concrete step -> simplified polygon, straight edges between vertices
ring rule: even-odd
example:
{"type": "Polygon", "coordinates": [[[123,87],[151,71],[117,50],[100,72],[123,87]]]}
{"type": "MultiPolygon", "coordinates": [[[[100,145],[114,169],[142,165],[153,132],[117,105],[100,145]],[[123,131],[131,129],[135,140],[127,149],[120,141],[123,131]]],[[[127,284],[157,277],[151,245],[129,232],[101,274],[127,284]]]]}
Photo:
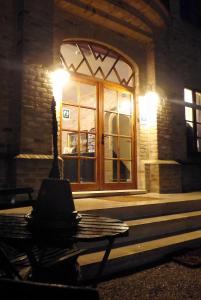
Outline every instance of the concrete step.
{"type": "Polygon", "coordinates": [[[130,220],[126,222],[130,228],[129,236],[126,241],[126,238],[122,238],[122,243],[125,242],[131,241],[135,242],[149,240],[153,238],[160,237],[167,235],[174,234],[191,231],[201,229],[201,211],[194,211],[192,212],[183,213],[177,214],[167,215],[158,217],[154,217],[142,219],[134,220],[130,220]]]}
{"type": "MultiPolygon", "coordinates": [[[[178,214],[168,215],[135,220],[130,220],[126,221],[129,227],[129,236],[125,237],[117,238],[114,244],[114,247],[119,247],[123,245],[134,244],[140,242],[144,242],[153,239],[160,238],[171,235],[175,235],[181,233],[201,229],[201,211],[196,211],[192,212],[178,214]]],[[[94,242],[92,249],[89,243],[84,243],[80,244],[86,249],[89,249],[89,252],[93,252],[101,249],[105,247],[106,242],[94,242]]]]}
{"type": "Polygon", "coordinates": [[[146,190],[138,189],[129,189],[125,190],[112,190],[94,191],[86,191],[72,192],[74,200],[75,199],[80,199],[94,197],[110,196],[114,196],[131,195],[135,195],[146,194],[146,190]]]}
{"type": "MultiPolygon", "coordinates": [[[[114,201],[114,197],[111,198],[112,202],[109,197],[100,200],[99,198],[96,199],[96,203],[97,208],[83,211],[86,212],[96,214],[102,216],[115,218],[123,220],[128,224],[130,228],[128,237],[117,238],[113,247],[120,247],[128,245],[168,236],[191,231],[201,229],[201,209],[199,210],[201,206],[201,199],[187,199],[183,200],[179,199],[171,200],[172,199],[156,200],[151,199],[144,201],[145,200],[126,202],[122,202],[114,201]]],[[[104,248],[107,242],[94,242],[93,246],[88,243],[83,243],[82,246],[90,253],[98,251],[104,248]]],[[[130,195],[128,199],[133,199],[130,195]]],[[[86,200],[90,203],[90,199],[86,200]]]]}
{"type": "MultiPolygon", "coordinates": [[[[132,196],[129,196],[130,201],[128,203],[125,198],[125,202],[117,202],[119,201],[114,202],[114,197],[111,197],[111,202],[108,198],[106,199],[96,198],[96,202],[93,208],[87,209],[87,206],[83,206],[83,209],[81,211],[107,217],[117,218],[123,220],[130,220],[146,218],[160,216],[190,212],[197,211],[201,211],[201,199],[195,199],[173,200],[169,199],[165,200],[152,200],[152,199],[144,201],[143,200],[137,201],[135,200],[135,196],[133,196],[133,202],[132,200],[132,196]]],[[[88,198],[87,200],[89,204],[91,199],[92,202],[94,199],[88,198]]],[[[79,202],[79,206],[82,208],[82,206],[79,202]]]]}
{"type": "MultiPolygon", "coordinates": [[[[90,213],[123,220],[130,226],[130,232],[128,238],[121,238],[117,239],[113,249],[109,258],[108,264],[105,270],[106,274],[111,274],[132,268],[138,267],[156,261],[169,253],[185,247],[193,247],[201,245],[201,193],[187,193],[178,195],[168,195],[156,197],[146,195],[122,195],[111,197],[106,196],[94,198],[75,199],[75,206],[77,211],[85,213],[90,213]]],[[[82,246],[91,247],[87,254],[83,255],[79,258],[81,268],[86,276],[92,277],[102,258],[104,243],[88,243],[82,246]]],[[[2,213],[26,213],[28,208],[15,208],[17,209],[6,211],[2,211],[2,213]]]]}
{"type": "MultiPolygon", "coordinates": [[[[111,203],[114,199],[111,201],[108,199],[96,200],[97,207],[86,211],[87,212],[103,216],[117,218],[125,221],[130,226],[129,236],[117,239],[111,252],[107,266],[104,272],[105,275],[111,275],[115,273],[124,271],[152,263],[177,250],[187,247],[194,247],[201,243],[201,199],[164,199],[163,201],[150,199],[150,201],[139,200],[139,201],[115,202],[115,206],[111,203]],[[102,203],[102,207],[99,207],[98,201],[109,201],[106,203],[102,203]]],[[[106,246],[106,242],[99,242],[92,245],[86,243],[81,245],[88,249],[88,253],[80,257],[79,261],[83,273],[86,278],[93,278],[93,277],[104,254],[103,250],[106,246]]]]}
{"type": "MultiPolygon", "coordinates": [[[[187,248],[193,248],[201,246],[201,230],[199,230],[190,232],[162,238],[149,241],[116,248],[111,251],[107,264],[104,270],[104,275],[113,275],[118,272],[126,271],[131,270],[134,268],[141,267],[147,264],[155,262],[176,251],[180,249],[187,248]]],[[[84,279],[89,279],[94,277],[101,261],[104,253],[102,250],[97,252],[83,255],[79,257],[79,262],[84,279]]]]}

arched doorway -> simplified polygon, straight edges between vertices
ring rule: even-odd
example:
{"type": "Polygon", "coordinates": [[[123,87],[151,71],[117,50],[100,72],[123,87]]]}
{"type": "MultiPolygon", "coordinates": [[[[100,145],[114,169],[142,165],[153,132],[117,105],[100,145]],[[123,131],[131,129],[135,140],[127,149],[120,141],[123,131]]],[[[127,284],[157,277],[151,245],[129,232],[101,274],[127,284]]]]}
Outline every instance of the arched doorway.
{"type": "Polygon", "coordinates": [[[134,75],[131,65],[117,52],[97,43],[93,43],[86,41],[67,41],[61,45],[61,59],[65,67],[71,74],[70,82],[63,89],[61,116],[61,154],[64,161],[64,177],[71,181],[73,190],[127,189],[136,187],[136,176],[135,172],[136,168],[134,128],[134,108],[133,97],[134,75]]]}

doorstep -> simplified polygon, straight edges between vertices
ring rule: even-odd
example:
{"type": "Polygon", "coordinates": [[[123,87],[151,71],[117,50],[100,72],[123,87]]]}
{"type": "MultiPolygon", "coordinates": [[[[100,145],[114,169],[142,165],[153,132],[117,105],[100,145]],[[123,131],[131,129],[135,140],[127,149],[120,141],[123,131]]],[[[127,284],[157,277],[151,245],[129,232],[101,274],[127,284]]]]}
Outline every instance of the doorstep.
{"type": "Polygon", "coordinates": [[[110,196],[127,195],[138,195],[147,193],[147,191],[146,190],[134,189],[128,189],[126,190],[112,190],[94,191],[85,191],[73,192],[73,198],[77,199],[84,198],[98,197],[105,196],[110,196]]]}

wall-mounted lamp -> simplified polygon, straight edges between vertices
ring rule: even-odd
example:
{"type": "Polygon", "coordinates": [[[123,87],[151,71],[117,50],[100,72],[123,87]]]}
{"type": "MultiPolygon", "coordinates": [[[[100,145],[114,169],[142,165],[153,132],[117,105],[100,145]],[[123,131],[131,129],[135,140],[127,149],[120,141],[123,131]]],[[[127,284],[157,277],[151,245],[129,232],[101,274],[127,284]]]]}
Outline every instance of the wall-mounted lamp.
{"type": "Polygon", "coordinates": [[[53,96],[51,105],[52,119],[52,127],[53,147],[53,156],[54,158],[52,163],[52,167],[50,171],[49,177],[52,178],[56,178],[60,179],[60,174],[58,158],[58,143],[57,136],[58,130],[57,113],[59,112],[60,106],[60,102],[62,98],[62,93],[64,85],[66,84],[69,79],[70,75],[68,72],[63,69],[60,69],[60,68],[50,73],[50,78],[52,82],[53,90],[53,96]]]}
{"type": "Polygon", "coordinates": [[[53,95],[56,101],[56,102],[58,106],[60,102],[62,97],[62,91],[64,86],[68,81],[70,77],[70,76],[69,72],[64,69],[60,68],[52,72],[51,71],[50,77],[52,82],[53,88],[53,95]]]}
{"type": "Polygon", "coordinates": [[[156,92],[152,91],[147,91],[149,92],[146,92],[145,96],[144,96],[149,103],[150,103],[156,107],[158,104],[159,100],[159,96],[156,92]]]}
{"type": "Polygon", "coordinates": [[[139,97],[140,113],[140,123],[145,126],[148,127],[152,127],[156,126],[157,112],[159,100],[160,99],[158,94],[156,92],[152,91],[147,91],[145,95],[139,97]]]}

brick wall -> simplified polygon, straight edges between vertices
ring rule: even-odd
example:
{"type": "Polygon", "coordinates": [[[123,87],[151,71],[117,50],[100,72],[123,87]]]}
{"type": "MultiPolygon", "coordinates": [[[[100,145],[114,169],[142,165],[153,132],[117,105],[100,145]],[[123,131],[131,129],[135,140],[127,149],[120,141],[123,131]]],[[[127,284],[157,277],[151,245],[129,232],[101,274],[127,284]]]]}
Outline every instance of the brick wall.
{"type": "Polygon", "coordinates": [[[15,156],[16,180],[16,185],[32,186],[36,193],[43,179],[48,176],[51,166],[51,159],[45,159],[37,156],[40,154],[47,155],[52,154],[52,135],[51,112],[52,86],[49,75],[53,65],[52,47],[53,45],[53,29],[52,25],[53,19],[53,1],[45,0],[41,2],[40,0],[33,1],[28,0],[24,1],[23,26],[22,51],[22,72],[21,95],[21,111],[20,144],[19,155],[15,156]],[[36,155],[27,158],[27,154],[36,155]],[[24,155],[23,159],[20,157],[24,155]]]}
{"type": "Polygon", "coordinates": [[[21,134],[20,153],[52,154],[51,126],[51,109],[52,91],[50,81],[48,77],[48,73],[46,68],[40,65],[32,64],[24,64],[23,88],[22,99],[21,122],[21,134]]]}
{"type": "Polygon", "coordinates": [[[171,21],[168,31],[157,40],[156,53],[156,72],[157,84],[162,91],[164,100],[160,107],[159,114],[159,121],[158,126],[159,134],[158,138],[159,144],[159,157],[163,159],[167,158],[184,160],[186,157],[186,139],[184,121],[184,108],[183,93],[184,87],[201,88],[200,76],[201,64],[200,54],[201,42],[201,30],[181,20],[179,8],[179,1],[170,1],[171,17],[171,21]]]}
{"type": "Polygon", "coordinates": [[[173,161],[167,161],[157,160],[155,161],[151,161],[146,163],[145,166],[145,173],[146,187],[148,192],[161,193],[175,193],[182,192],[181,170],[181,165],[173,161]]]}
{"type": "Polygon", "coordinates": [[[179,1],[170,1],[170,7],[171,19],[167,31],[159,36],[161,37],[156,40],[155,50],[156,66],[156,85],[161,97],[158,109],[158,120],[157,124],[158,136],[158,159],[166,161],[170,159],[181,163],[180,167],[176,168],[174,166],[174,171],[170,171],[169,165],[165,164],[160,169],[160,185],[162,190],[168,192],[170,186],[172,186],[171,180],[166,174],[172,174],[173,182],[175,182],[173,190],[178,186],[178,191],[180,191],[181,187],[185,190],[190,190],[201,185],[201,179],[196,164],[188,166],[188,161],[186,145],[185,117],[184,110],[183,91],[185,87],[201,89],[200,77],[201,63],[200,55],[201,41],[201,30],[188,23],[181,20],[180,13],[179,1]],[[194,178],[192,181],[192,173],[194,178]]]}
{"type": "Polygon", "coordinates": [[[22,66],[23,70],[22,87],[22,92],[21,129],[21,134],[20,153],[37,153],[50,154],[52,150],[51,141],[51,113],[50,109],[52,96],[52,89],[48,72],[53,64],[52,50],[53,40],[53,29],[52,25],[53,19],[53,1],[49,1],[45,0],[41,2],[40,0],[32,1],[29,0],[24,2],[24,8],[26,13],[24,15],[23,51],[23,57],[22,66]]]}
{"type": "MultiPolygon", "coordinates": [[[[187,165],[183,168],[178,166],[175,161],[187,161],[183,95],[184,86],[201,89],[200,75],[201,60],[194,58],[200,56],[201,42],[200,31],[180,19],[178,1],[170,0],[170,7],[171,18],[168,28],[165,32],[158,33],[154,44],[142,45],[138,42],[123,35],[81,19],[59,9],[53,0],[35,0],[15,1],[9,0],[2,2],[0,14],[1,29],[0,38],[0,62],[1,66],[0,95],[1,106],[0,115],[0,154],[16,158],[14,172],[8,172],[8,160],[3,160],[0,177],[0,185],[6,184],[9,179],[14,183],[17,177],[17,184],[30,185],[33,178],[32,184],[36,187],[44,176],[47,176],[51,160],[23,158],[19,159],[20,154],[50,155],[52,151],[51,122],[50,106],[52,97],[52,88],[49,79],[49,72],[59,60],[59,50],[63,40],[80,38],[101,42],[121,52],[133,65],[135,69],[135,89],[136,129],[138,187],[146,187],[151,191],[170,191],[171,186],[173,191],[181,190],[181,182],[184,182],[183,186],[187,186],[188,178],[187,165]],[[156,87],[161,96],[157,114],[157,123],[155,127],[147,129],[140,124],[138,96],[143,95],[150,84],[156,87]],[[166,160],[172,161],[169,165],[166,160]],[[154,164],[149,162],[155,160],[154,164]]],[[[195,178],[199,178],[199,171],[194,172],[191,165],[191,173],[195,178]]]]}
{"type": "Polygon", "coordinates": [[[193,191],[197,191],[201,189],[201,164],[200,162],[198,163],[193,162],[189,163],[183,163],[181,167],[182,173],[182,190],[185,192],[193,191]]]}
{"type": "Polygon", "coordinates": [[[18,81],[18,79],[14,80],[18,71],[18,65],[16,61],[16,57],[17,53],[16,48],[16,19],[15,8],[12,1],[2,1],[1,5],[0,16],[0,66],[1,70],[0,75],[0,162],[1,166],[0,177],[0,186],[4,186],[7,185],[8,175],[8,162],[7,155],[15,152],[18,147],[19,119],[19,108],[18,104],[17,99],[18,94],[16,90],[16,84],[18,81]]]}
{"type": "MultiPolygon", "coordinates": [[[[52,166],[52,157],[48,155],[20,155],[15,158],[16,176],[16,185],[19,186],[31,186],[34,190],[34,198],[36,198],[42,181],[44,178],[48,178],[50,170],[52,166]]],[[[62,164],[62,160],[59,160],[59,166],[62,171],[63,166],[62,164]]]]}
{"type": "MultiPolygon", "coordinates": [[[[0,20],[1,20],[0,49],[1,78],[0,83],[0,101],[1,105],[0,116],[0,155],[4,156],[1,163],[0,186],[13,185],[23,183],[22,176],[17,177],[22,170],[22,165],[11,163],[13,157],[21,153],[35,153],[52,154],[51,115],[50,108],[52,96],[52,89],[48,72],[53,63],[52,56],[53,30],[52,24],[53,16],[53,1],[46,0],[42,1],[21,0],[17,1],[8,0],[1,3],[0,20]]],[[[32,173],[29,169],[27,174],[23,173],[26,181],[32,176],[34,185],[35,176],[39,176],[34,172],[35,166],[32,173]]],[[[31,181],[23,184],[30,184],[31,181]]],[[[33,167],[36,163],[33,161],[33,167]]],[[[26,159],[23,160],[25,165],[26,159]]]]}

